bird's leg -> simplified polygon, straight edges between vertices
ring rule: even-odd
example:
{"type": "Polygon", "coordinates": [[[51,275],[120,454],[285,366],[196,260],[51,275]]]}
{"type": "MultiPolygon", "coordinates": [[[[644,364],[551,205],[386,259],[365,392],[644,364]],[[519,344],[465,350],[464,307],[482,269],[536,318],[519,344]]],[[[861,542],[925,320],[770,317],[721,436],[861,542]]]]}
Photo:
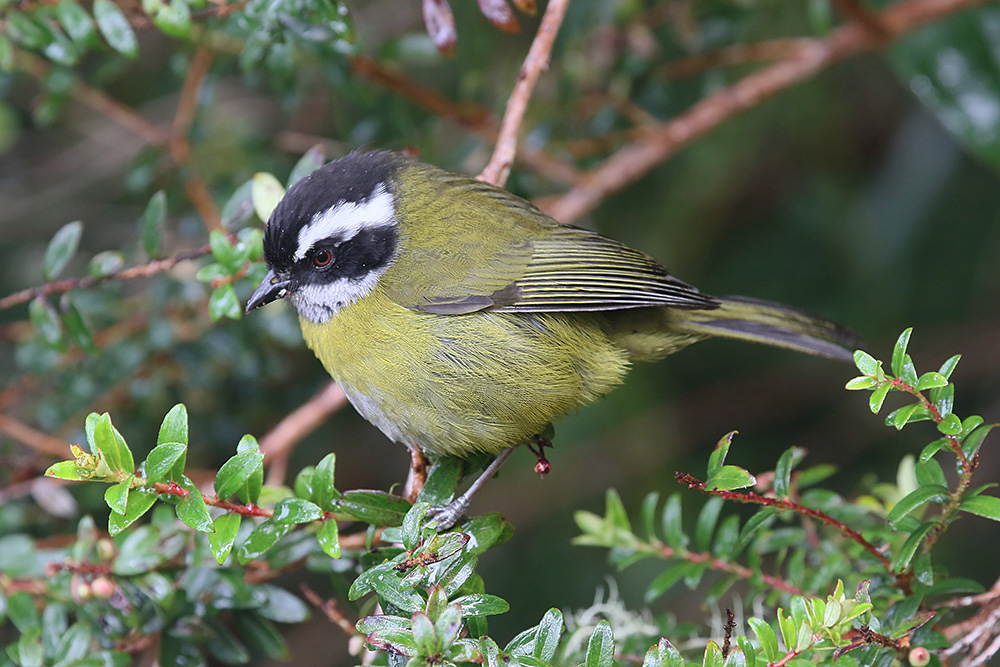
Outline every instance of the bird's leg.
{"type": "Polygon", "coordinates": [[[515,448],[506,448],[500,452],[484,471],[470,486],[463,494],[439,510],[431,509],[432,517],[435,527],[439,531],[447,530],[456,524],[467,511],[474,495],[485,483],[489,479],[493,477],[513,452],[515,448]]]}
{"type": "Polygon", "coordinates": [[[404,489],[403,495],[409,502],[414,503],[421,492],[427,480],[429,463],[427,458],[422,449],[416,445],[406,445],[411,455],[411,463],[404,489]]]}
{"type": "Polygon", "coordinates": [[[531,452],[535,454],[538,460],[535,466],[535,472],[544,478],[551,470],[551,465],[545,456],[544,449],[547,447],[551,448],[552,444],[549,439],[541,435],[535,435],[527,445],[531,452]]]}

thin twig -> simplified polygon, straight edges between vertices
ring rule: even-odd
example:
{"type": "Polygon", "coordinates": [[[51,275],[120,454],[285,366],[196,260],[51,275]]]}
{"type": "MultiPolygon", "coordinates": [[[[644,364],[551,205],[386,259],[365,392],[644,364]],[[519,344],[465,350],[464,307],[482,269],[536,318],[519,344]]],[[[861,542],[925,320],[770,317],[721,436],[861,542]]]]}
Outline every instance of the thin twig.
{"type": "Polygon", "coordinates": [[[550,0],[547,6],[538,30],[523,64],[513,91],[508,101],[493,155],[478,178],[501,187],[507,180],[517,147],[519,133],[531,94],[542,70],[548,69],[552,48],[570,0],[550,0]]]}
{"type": "Polygon", "coordinates": [[[338,608],[336,600],[332,598],[324,600],[321,596],[306,584],[302,582],[300,589],[305,597],[326,616],[329,620],[343,631],[350,637],[356,636],[357,632],[353,623],[348,620],[343,612],[338,608]]]}
{"type": "Polygon", "coordinates": [[[608,159],[581,184],[571,189],[561,198],[547,206],[546,212],[562,222],[571,223],[586,215],[610,195],[618,192],[681,149],[733,117],[784,90],[847,58],[883,47],[894,39],[925,25],[962,10],[985,4],[987,0],[904,0],[872,16],[883,30],[877,35],[867,23],[853,22],[840,27],[824,38],[812,40],[780,61],[745,77],[734,84],[698,102],[685,113],[659,126],[642,141],[624,148],[608,159]]]}
{"type": "MultiPolygon", "coordinates": [[[[111,97],[102,91],[89,85],[79,77],[75,77],[70,93],[75,99],[88,106],[101,115],[133,133],[147,143],[154,146],[165,146],[169,138],[167,132],[153,121],[111,97]]],[[[15,65],[36,79],[42,81],[48,77],[52,67],[43,59],[23,49],[15,49],[15,65]]]]}
{"type": "MultiPolygon", "coordinates": [[[[169,150],[172,160],[179,166],[190,167],[190,147],[188,135],[194,122],[200,93],[214,58],[214,52],[206,46],[200,46],[195,51],[185,78],[172,124],[169,150]]],[[[185,185],[189,198],[201,216],[208,230],[222,230],[221,218],[206,184],[191,168],[186,169],[185,185]]]]}
{"type": "Polygon", "coordinates": [[[68,445],[65,441],[37,430],[5,414],[0,414],[0,432],[30,447],[40,453],[59,458],[64,458],[68,445]]]}
{"type": "Polygon", "coordinates": [[[287,467],[288,458],[294,447],[300,440],[313,431],[326,419],[348,403],[342,389],[334,382],[330,382],[318,393],[279,422],[273,429],[260,439],[260,449],[269,465],[267,484],[277,486],[283,484],[287,467]]]}
{"type": "Polygon", "coordinates": [[[678,482],[706,494],[738,502],[786,509],[802,515],[810,517],[832,527],[858,544],[879,561],[888,574],[894,577],[897,587],[907,595],[912,593],[910,582],[912,572],[894,573],[890,561],[880,549],[863,537],[860,533],[831,516],[819,510],[804,506],[787,498],[778,498],[760,495],[753,492],[745,492],[725,491],[708,488],[704,482],[686,473],[677,473],[675,476],[678,482]]]}
{"type": "Polygon", "coordinates": [[[145,264],[134,266],[100,277],[87,276],[71,279],[55,281],[16,292],[0,299],[0,311],[32,300],[37,297],[63,293],[75,288],[89,288],[106,281],[122,281],[148,277],[163,272],[168,271],[181,262],[199,258],[211,252],[211,247],[207,244],[199,248],[164,259],[151,261],[145,264]]]}

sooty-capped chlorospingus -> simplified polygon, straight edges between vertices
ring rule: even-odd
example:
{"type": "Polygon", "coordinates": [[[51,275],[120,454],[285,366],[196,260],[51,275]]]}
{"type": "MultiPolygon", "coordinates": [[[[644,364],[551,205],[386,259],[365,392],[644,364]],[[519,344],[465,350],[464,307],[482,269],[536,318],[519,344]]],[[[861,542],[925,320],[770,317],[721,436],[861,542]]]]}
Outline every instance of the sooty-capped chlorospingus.
{"type": "MultiPolygon", "coordinates": [[[[657,360],[703,338],[717,336],[748,340],[850,361],[853,337],[840,327],[781,305],[739,297],[712,297],[671,276],[659,262],[621,243],[589,231],[560,224],[523,199],[481,181],[447,172],[388,151],[354,153],[328,163],[291,187],[272,213],[264,231],[264,254],[269,272],[247,304],[247,311],[286,296],[298,311],[304,339],[360,414],[395,441],[445,455],[465,456],[477,451],[500,455],[480,479],[490,476],[514,446],[530,442],[558,418],[602,396],[621,383],[632,361],[657,360]]],[[[438,527],[452,525],[466,508],[473,488],[439,516],[438,527]]]]}

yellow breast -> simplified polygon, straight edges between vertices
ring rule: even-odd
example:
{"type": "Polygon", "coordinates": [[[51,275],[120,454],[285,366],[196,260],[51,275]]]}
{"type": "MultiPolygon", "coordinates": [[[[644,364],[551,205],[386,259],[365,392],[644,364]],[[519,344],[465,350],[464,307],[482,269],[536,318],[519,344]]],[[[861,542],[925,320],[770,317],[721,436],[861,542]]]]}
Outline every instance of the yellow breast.
{"type": "Polygon", "coordinates": [[[321,324],[300,320],[305,340],[360,413],[393,440],[437,452],[461,456],[476,451],[495,452],[530,440],[552,421],[608,392],[621,381],[629,365],[624,352],[609,340],[604,319],[583,313],[525,314],[478,312],[462,315],[440,315],[415,312],[394,304],[378,286],[370,295],[340,310],[329,322],[321,324]]]}

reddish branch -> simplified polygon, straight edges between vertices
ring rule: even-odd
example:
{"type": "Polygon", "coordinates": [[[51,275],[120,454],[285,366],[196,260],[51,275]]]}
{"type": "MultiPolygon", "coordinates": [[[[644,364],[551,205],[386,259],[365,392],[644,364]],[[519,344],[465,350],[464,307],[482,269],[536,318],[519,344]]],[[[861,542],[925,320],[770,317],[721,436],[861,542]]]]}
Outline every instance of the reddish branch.
{"type": "Polygon", "coordinates": [[[698,102],[685,113],[649,131],[644,140],[624,148],[609,158],[581,184],[569,190],[563,197],[546,207],[546,212],[564,223],[572,223],[596,208],[604,199],[637,180],[655,166],[729,119],[789,87],[812,77],[836,63],[856,55],[881,48],[896,38],[961,10],[985,4],[986,0],[905,0],[871,15],[871,20],[851,22],[840,27],[824,38],[810,40],[778,62],[749,75],[732,85],[698,102]],[[871,29],[872,21],[880,27],[878,31],[871,29]]]}
{"type": "Polygon", "coordinates": [[[686,473],[678,473],[675,477],[681,483],[710,495],[718,496],[726,500],[772,507],[789,510],[801,515],[807,516],[834,528],[862,547],[879,561],[888,573],[892,574],[899,589],[908,595],[912,594],[910,583],[911,575],[907,573],[894,573],[889,560],[880,549],[867,540],[858,532],[827,514],[818,510],[801,505],[786,498],[777,498],[759,495],[753,492],[745,493],[708,489],[705,483],[686,473]]]}
{"type": "Polygon", "coordinates": [[[342,390],[335,382],[330,382],[317,394],[307,402],[288,415],[260,440],[260,449],[269,465],[268,484],[276,486],[283,484],[287,467],[288,458],[296,443],[313,431],[331,415],[347,404],[347,399],[342,390]]]}
{"type": "Polygon", "coordinates": [[[32,300],[37,297],[63,293],[76,288],[89,288],[106,281],[117,280],[122,281],[148,277],[163,272],[168,271],[181,262],[199,258],[211,252],[210,246],[206,244],[202,247],[161,260],[156,260],[140,265],[127,268],[104,276],[96,277],[88,276],[51,282],[16,292],[0,299],[0,311],[32,300]]]}
{"type": "Polygon", "coordinates": [[[517,82],[507,104],[492,158],[478,177],[482,180],[501,186],[506,182],[516,152],[518,135],[531,94],[541,72],[548,67],[553,45],[570,0],[549,0],[546,10],[520,72],[517,82]]]}

